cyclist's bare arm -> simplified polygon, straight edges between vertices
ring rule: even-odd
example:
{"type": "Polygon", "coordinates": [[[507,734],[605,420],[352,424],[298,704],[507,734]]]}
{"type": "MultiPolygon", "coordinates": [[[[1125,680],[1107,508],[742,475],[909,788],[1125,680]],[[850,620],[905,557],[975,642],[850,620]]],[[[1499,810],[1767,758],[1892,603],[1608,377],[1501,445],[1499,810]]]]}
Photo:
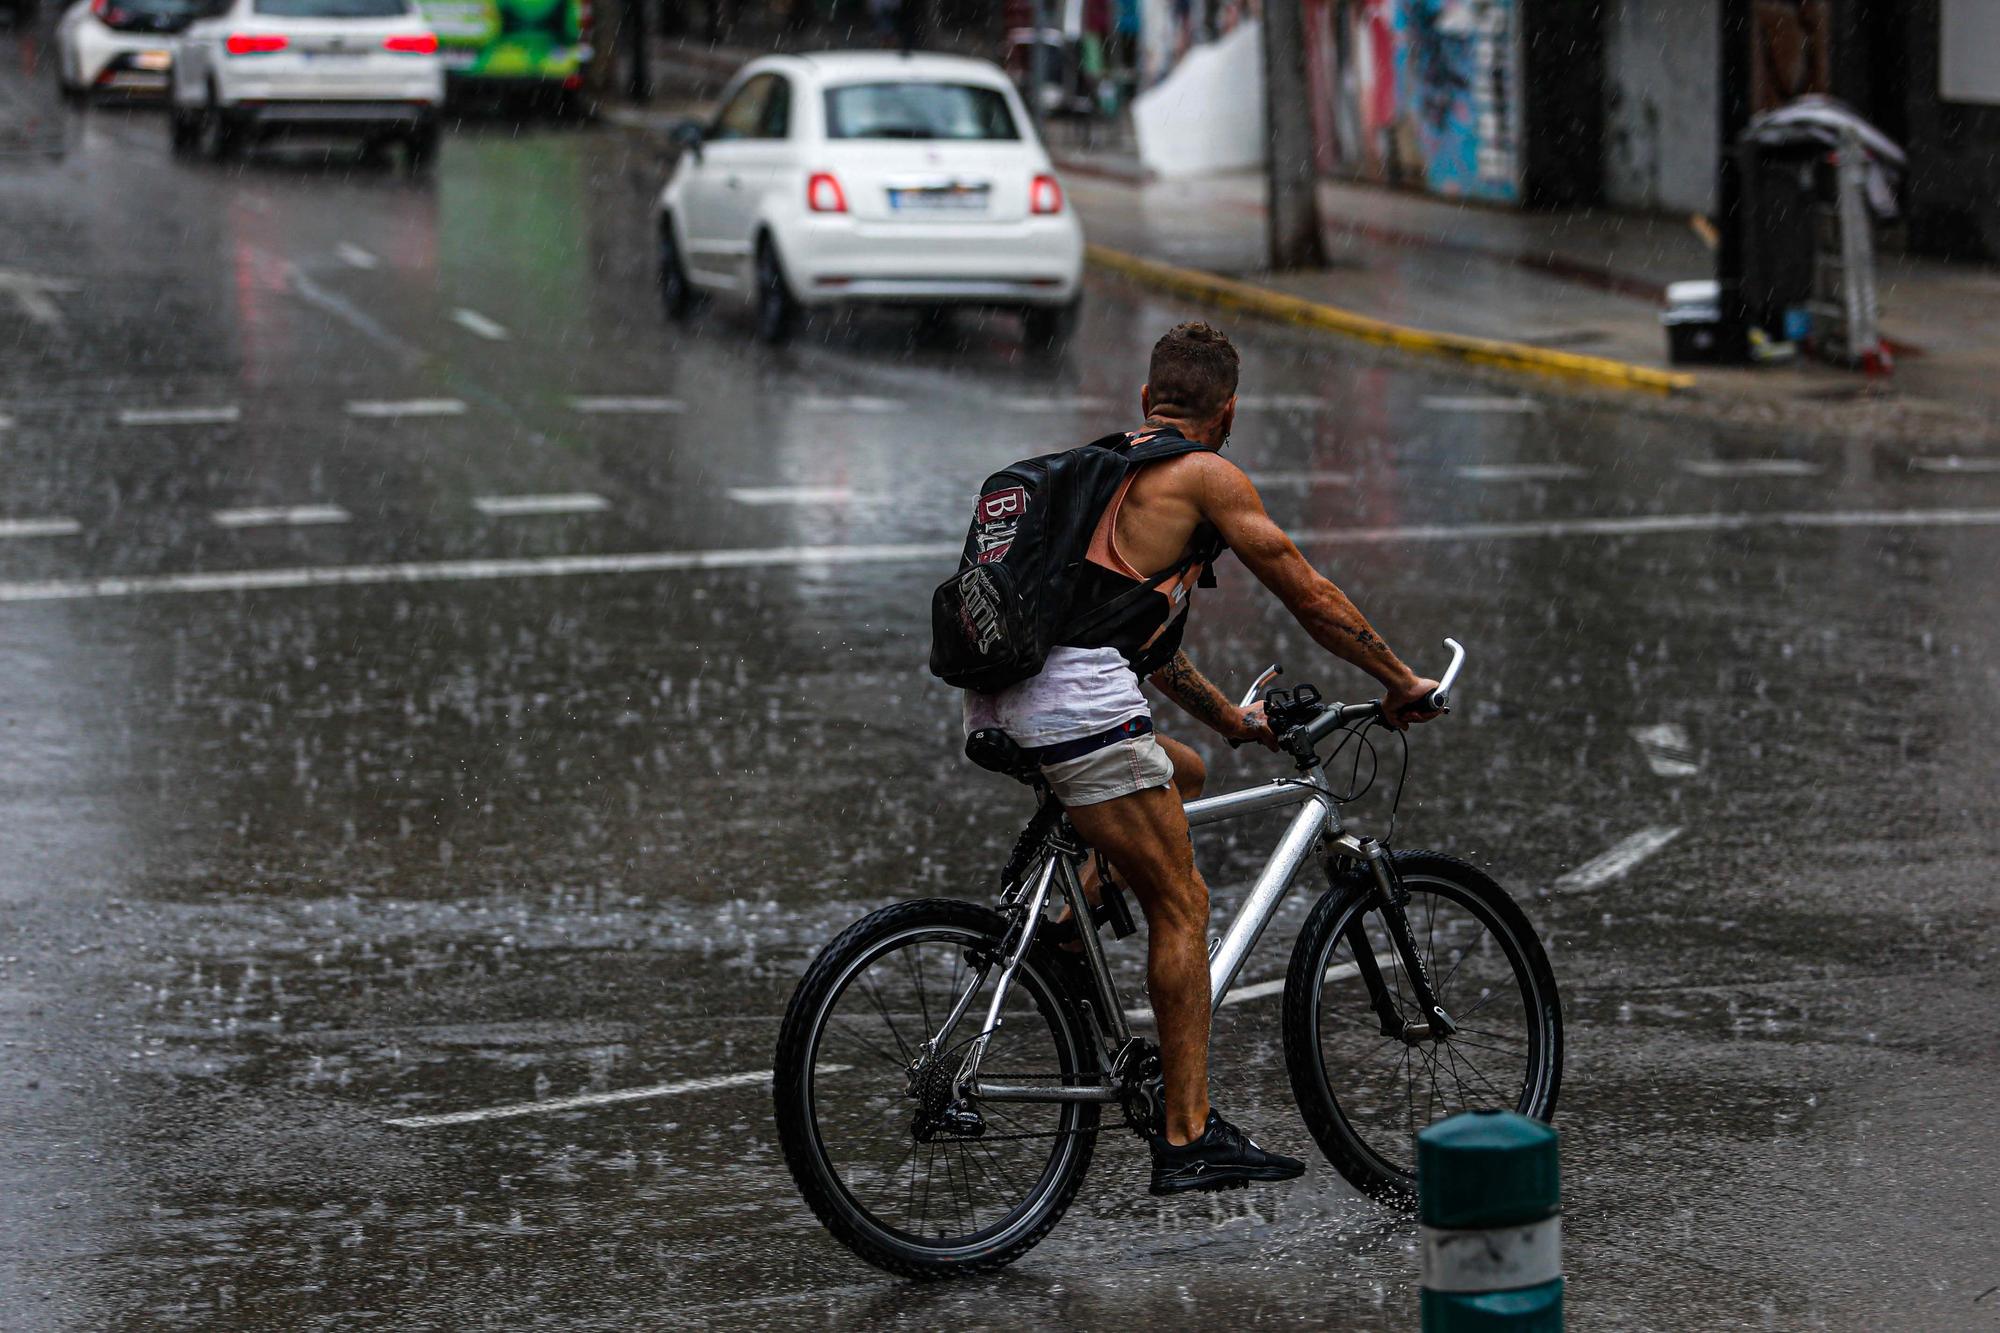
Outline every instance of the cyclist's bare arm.
{"type": "Polygon", "coordinates": [[[1277,741],[1262,718],[1262,705],[1246,710],[1233,703],[1194,666],[1183,649],[1170,662],[1149,677],[1150,682],[1191,716],[1227,738],[1238,741],[1256,741],[1274,749],[1277,741]]]}
{"type": "Polygon", "coordinates": [[[1392,721],[1422,721],[1436,715],[1407,707],[1434,687],[1436,683],[1417,676],[1377,633],[1353,602],[1338,587],[1310,566],[1293,541],[1270,518],[1250,478],[1224,459],[1204,457],[1197,500],[1203,518],[1215,527],[1226,544],[1281,601],[1319,645],[1371,675],[1385,687],[1385,710],[1392,721]]]}

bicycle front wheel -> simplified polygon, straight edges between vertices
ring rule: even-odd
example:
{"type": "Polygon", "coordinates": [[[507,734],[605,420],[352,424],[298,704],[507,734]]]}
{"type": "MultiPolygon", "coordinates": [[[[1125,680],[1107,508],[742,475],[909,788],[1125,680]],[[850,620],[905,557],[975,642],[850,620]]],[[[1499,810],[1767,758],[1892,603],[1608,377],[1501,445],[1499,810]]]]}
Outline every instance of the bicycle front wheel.
{"type": "MultiPolygon", "coordinates": [[[[1090,1102],[965,1102],[955,1097],[955,1076],[985,1019],[1008,936],[1008,920],[989,908],[947,899],[890,906],[856,923],[821,951],[794,994],[781,1030],[774,1077],[776,1123],[788,1165],[806,1202],[833,1235],[866,1261],[901,1275],[924,1278],[991,1270],[1011,1262],[1044,1238],[1073,1200],[1090,1161],[1100,1108],[1090,1102]]],[[[1096,1081],[1096,1050],[1054,952],[1038,941],[1022,962],[981,1067],[982,1082],[1020,1087],[1078,1086],[1096,1081]]]]}
{"type": "Polygon", "coordinates": [[[1286,985],[1283,1024],[1288,1069],[1302,1116],[1328,1159],[1353,1186],[1372,1197],[1406,1202],[1415,1195],[1415,1132],[1462,1109],[1506,1108],[1546,1121],[1555,1111],[1562,1064],[1562,1019],[1552,968],[1525,914],[1490,877],[1466,862],[1433,852],[1396,852],[1393,863],[1410,899],[1404,912],[1439,1002],[1457,1027],[1449,1037],[1404,1039],[1401,1021],[1423,1018],[1407,969],[1384,924],[1372,883],[1338,884],[1319,900],[1297,939],[1286,985]],[[1368,972],[1378,977],[1385,995],[1377,997],[1368,972]],[[1391,1022],[1377,1001],[1386,998],[1391,1022]]]}

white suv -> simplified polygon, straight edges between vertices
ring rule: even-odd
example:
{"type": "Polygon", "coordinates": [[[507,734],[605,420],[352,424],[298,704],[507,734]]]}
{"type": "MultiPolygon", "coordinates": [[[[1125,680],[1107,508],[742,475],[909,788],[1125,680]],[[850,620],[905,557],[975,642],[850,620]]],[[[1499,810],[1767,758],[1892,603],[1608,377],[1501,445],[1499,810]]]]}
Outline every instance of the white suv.
{"type": "Polygon", "coordinates": [[[674,131],[683,151],[656,205],[660,287],[667,313],[679,319],[699,292],[735,294],[753,304],[759,337],[775,342],[787,337],[801,308],[843,303],[1002,307],[1022,312],[1031,346],[1060,346],[1075,326],[1083,259],[1083,234],[1013,86],[991,63],[953,57],[869,52],[766,57],[746,65],[727,86],[712,124],[685,123],[674,131]]]}
{"type": "Polygon", "coordinates": [[[410,0],[216,0],[179,37],[173,60],[170,119],[174,147],[185,151],[201,143],[213,157],[228,157],[239,145],[279,132],[350,135],[372,143],[400,138],[413,168],[427,163],[435,154],[439,133],[437,115],[446,93],[437,37],[410,0]]]}

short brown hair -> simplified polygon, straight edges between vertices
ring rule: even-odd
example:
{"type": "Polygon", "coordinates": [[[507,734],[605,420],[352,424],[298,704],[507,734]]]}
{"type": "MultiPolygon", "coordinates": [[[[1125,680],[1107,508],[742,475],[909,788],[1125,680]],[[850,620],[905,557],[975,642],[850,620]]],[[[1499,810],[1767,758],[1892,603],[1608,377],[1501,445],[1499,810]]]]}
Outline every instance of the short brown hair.
{"type": "Polygon", "coordinates": [[[1224,333],[1204,322],[1194,321],[1177,325],[1160,338],[1153,348],[1147,376],[1151,411],[1189,421],[1204,421],[1215,416],[1237,391],[1240,357],[1224,333]]]}

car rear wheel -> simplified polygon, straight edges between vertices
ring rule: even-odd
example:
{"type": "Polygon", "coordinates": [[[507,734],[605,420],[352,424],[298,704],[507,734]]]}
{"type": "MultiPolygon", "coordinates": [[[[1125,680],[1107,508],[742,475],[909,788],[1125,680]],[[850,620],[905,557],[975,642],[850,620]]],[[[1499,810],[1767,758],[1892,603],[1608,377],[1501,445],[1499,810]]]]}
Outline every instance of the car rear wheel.
{"type": "Polygon", "coordinates": [[[663,214],[659,224],[658,259],[658,282],[663,311],[667,318],[678,321],[686,319],[693,311],[695,301],[693,288],[681,259],[671,220],[663,214]]]}
{"type": "Polygon", "coordinates": [[[422,171],[433,165],[438,152],[441,135],[440,127],[436,121],[427,119],[419,124],[406,138],[404,144],[405,160],[408,170],[414,174],[422,171]]]}
{"type": "Polygon", "coordinates": [[[1080,313],[1080,297],[1061,307],[1031,307],[1023,312],[1023,330],[1025,343],[1031,351],[1060,355],[1065,351],[1076,330],[1080,313]]]}
{"type": "Polygon", "coordinates": [[[184,154],[193,151],[197,144],[202,128],[202,112],[186,109],[170,102],[168,110],[168,122],[171,146],[174,152],[184,154]]]}
{"type": "Polygon", "coordinates": [[[227,109],[217,104],[212,90],[202,117],[200,132],[204,154],[212,160],[220,162],[234,157],[240,145],[240,132],[234,117],[227,109]]]}
{"type": "Polygon", "coordinates": [[[782,344],[790,338],[797,321],[798,307],[787,281],[775,247],[767,237],[761,240],[758,247],[755,328],[759,340],[772,345],[782,344]]]}

